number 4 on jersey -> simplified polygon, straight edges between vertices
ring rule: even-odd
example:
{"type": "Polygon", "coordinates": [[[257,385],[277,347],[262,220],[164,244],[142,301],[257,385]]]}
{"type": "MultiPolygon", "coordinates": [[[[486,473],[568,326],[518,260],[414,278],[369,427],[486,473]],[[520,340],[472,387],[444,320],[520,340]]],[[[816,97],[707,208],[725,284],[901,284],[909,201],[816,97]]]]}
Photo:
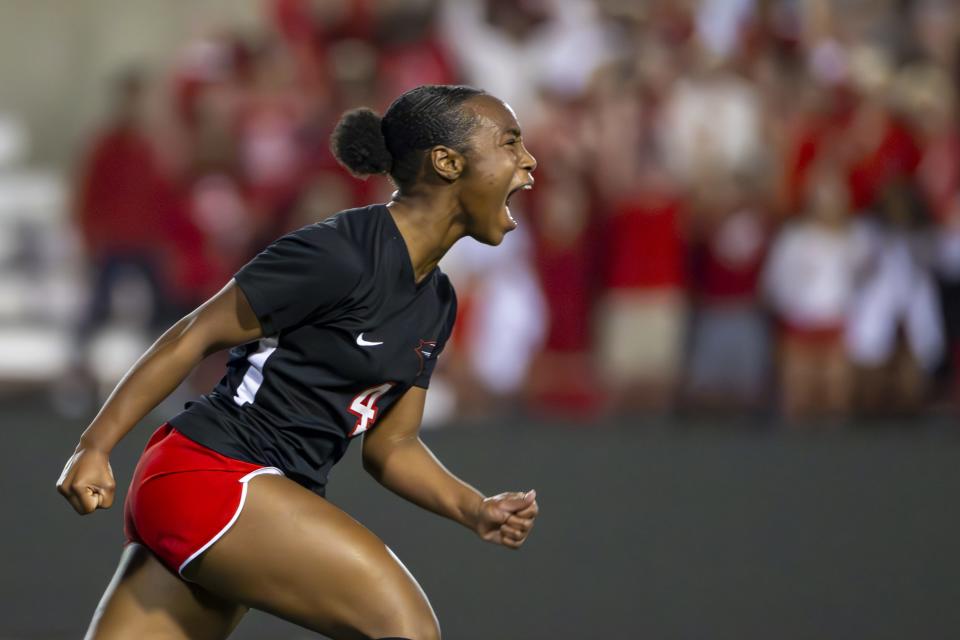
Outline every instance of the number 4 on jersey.
{"type": "Polygon", "coordinates": [[[374,425],[378,412],[376,404],[381,396],[394,386],[395,383],[389,382],[365,390],[356,396],[351,403],[349,411],[358,417],[357,422],[349,437],[353,437],[362,433],[374,425]]]}

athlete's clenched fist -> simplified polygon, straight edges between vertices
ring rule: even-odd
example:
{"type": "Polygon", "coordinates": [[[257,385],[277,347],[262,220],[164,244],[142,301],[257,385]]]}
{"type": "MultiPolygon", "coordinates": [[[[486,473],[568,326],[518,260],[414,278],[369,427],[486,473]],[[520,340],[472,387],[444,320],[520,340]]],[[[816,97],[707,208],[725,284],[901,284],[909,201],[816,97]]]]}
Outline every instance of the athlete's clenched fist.
{"type": "Polygon", "coordinates": [[[534,489],[527,492],[508,492],[485,498],[480,505],[476,530],[482,539],[517,550],[523,543],[532,529],[539,510],[534,489]]]}
{"type": "Polygon", "coordinates": [[[79,514],[88,514],[99,508],[107,509],[113,504],[115,489],[115,481],[107,454],[99,450],[78,448],[67,462],[56,484],[57,488],[79,514]]]}

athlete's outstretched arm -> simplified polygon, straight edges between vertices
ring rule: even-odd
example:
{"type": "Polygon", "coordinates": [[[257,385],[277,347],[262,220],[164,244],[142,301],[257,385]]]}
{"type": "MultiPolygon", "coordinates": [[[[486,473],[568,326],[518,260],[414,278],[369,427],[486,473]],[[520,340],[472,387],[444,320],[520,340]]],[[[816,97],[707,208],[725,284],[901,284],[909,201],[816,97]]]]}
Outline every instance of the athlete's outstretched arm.
{"type": "Polygon", "coordinates": [[[539,510],[534,491],[504,493],[487,498],[447,470],[419,438],[419,430],[423,412],[426,390],[413,385],[372,430],[363,433],[363,467],[383,485],[395,493],[421,507],[456,521],[474,531],[485,540],[515,549],[521,546],[530,532],[539,510]]]}
{"type": "Polygon", "coordinates": [[[111,394],[95,418],[82,435],[74,453],[68,461],[57,483],[57,489],[80,514],[87,514],[98,508],[109,508],[113,501],[115,484],[108,460],[109,454],[118,441],[180,384],[202,359],[213,352],[255,340],[262,336],[260,324],[240,288],[231,280],[223,289],[201,306],[177,322],[156,341],[129,370],[111,394]]]}

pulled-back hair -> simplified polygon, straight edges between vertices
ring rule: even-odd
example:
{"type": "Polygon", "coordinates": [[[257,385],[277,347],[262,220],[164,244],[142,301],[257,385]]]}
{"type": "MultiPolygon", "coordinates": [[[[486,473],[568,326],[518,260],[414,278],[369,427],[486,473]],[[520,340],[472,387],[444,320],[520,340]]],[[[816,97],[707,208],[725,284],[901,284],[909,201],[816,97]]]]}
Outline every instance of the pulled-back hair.
{"type": "Polygon", "coordinates": [[[448,146],[462,153],[468,149],[468,141],[477,121],[477,116],[461,108],[464,101],[486,92],[471,87],[458,85],[424,85],[404,93],[391,104],[382,118],[369,108],[359,108],[348,111],[340,119],[331,137],[331,148],[338,161],[356,175],[389,174],[400,187],[411,185],[416,176],[426,151],[436,145],[448,146]]]}

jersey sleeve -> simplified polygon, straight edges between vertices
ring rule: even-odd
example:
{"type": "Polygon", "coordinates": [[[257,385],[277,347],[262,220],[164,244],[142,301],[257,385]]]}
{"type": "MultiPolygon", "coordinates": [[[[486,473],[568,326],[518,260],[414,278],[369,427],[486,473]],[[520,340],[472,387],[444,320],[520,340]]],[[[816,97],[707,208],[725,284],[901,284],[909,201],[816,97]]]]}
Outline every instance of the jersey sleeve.
{"type": "Polygon", "coordinates": [[[421,372],[414,381],[414,386],[425,388],[429,388],[429,382],[439,356],[446,344],[452,332],[455,322],[457,314],[457,299],[454,291],[451,285],[450,289],[451,303],[449,307],[447,320],[435,345],[430,353],[429,357],[421,350],[423,357],[423,368],[421,372]]]}
{"type": "Polygon", "coordinates": [[[333,228],[322,224],[303,228],[280,238],[256,256],[235,274],[234,279],[245,295],[260,323],[264,336],[275,335],[302,322],[310,316],[328,311],[344,300],[362,278],[362,266],[349,242],[333,228]]]}

